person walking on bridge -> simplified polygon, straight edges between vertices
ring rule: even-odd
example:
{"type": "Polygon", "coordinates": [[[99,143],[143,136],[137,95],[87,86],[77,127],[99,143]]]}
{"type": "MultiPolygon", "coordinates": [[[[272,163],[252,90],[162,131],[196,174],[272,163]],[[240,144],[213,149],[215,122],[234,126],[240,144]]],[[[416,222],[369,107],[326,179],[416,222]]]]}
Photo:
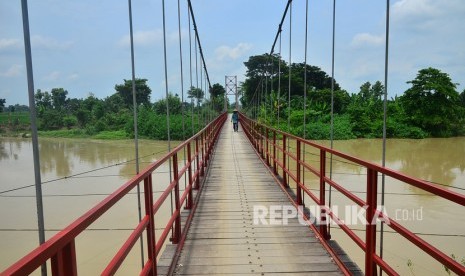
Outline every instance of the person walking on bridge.
{"type": "Polygon", "coordinates": [[[233,122],[233,128],[234,132],[237,132],[238,131],[238,127],[239,117],[238,110],[236,109],[234,109],[231,119],[231,122],[233,122]]]}

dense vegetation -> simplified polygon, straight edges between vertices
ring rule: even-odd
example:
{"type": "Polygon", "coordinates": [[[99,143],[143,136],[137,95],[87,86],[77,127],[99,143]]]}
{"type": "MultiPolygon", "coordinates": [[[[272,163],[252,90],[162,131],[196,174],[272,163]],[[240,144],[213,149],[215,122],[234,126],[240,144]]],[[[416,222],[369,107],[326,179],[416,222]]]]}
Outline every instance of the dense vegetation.
{"type": "MultiPolygon", "coordinates": [[[[288,64],[277,55],[265,55],[250,56],[248,61],[244,63],[247,68],[246,79],[240,86],[242,108],[248,115],[279,129],[310,139],[329,139],[331,132],[331,102],[333,102],[334,124],[333,132],[335,139],[370,138],[383,137],[384,86],[380,81],[363,83],[357,93],[349,93],[318,67],[299,63],[288,64]],[[304,83],[307,87],[307,99],[303,97],[304,83]],[[288,96],[290,87],[290,106],[288,96]]],[[[386,101],[387,115],[386,133],[388,138],[416,138],[461,136],[465,135],[465,91],[460,93],[448,74],[434,68],[426,68],[419,71],[415,79],[407,82],[412,86],[402,94],[386,101]]],[[[62,88],[54,88],[50,92],[38,90],[35,95],[39,129],[43,135],[66,137],[79,137],[128,138],[134,135],[132,81],[125,79],[122,84],[115,85],[115,93],[104,99],[98,99],[92,93],[85,99],[68,98],[68,92],[62,88]]],[[[187,93],[190,102],[182,102],[178,95],[170,93],[167,99],[162,99],[153,103],[150,100],[151,89],[146,85],[147,79],[135,79],[138,120],[138,129],[140,136],[153,139],[168,139],[166,100],[169,102],[171,139],[182,139],[198,131],[209,120],[223,110],[225,90],[220,84],[215,84],[209,89],[210,99],[206,101],[204,90],[192,86],[187,93]]],[[[29,123],[28,107],[19,105],[5,107],[5,100],[0,98],[0,132],[9,129],[15,131],[27,130],[29,123]]]]}
{"type": "MultiPolygon", "coordinates": [[[[91,137],[109,139],[129,138],[134,136],[134,132],[132,84],[132,80],[124,80],[124,83],[115,85],[115,93],[104,99],[99,99],[92,94],[84,99],[68,98],[68,92],[62,88],[54,88],[50,92],[38,90],[35,95],[38,123],[38,129],[43,136],[68,137],[91,137]]],[[[224,103],[224,88],[218,84],[214,84],[210,90],[212,99],[204,99],[204,93],[201,89],[192,87],[187,93],[191,103],[181,101],[178,95],[169,94],[168,98],[170,118],[170,139],[181,140],[189,137],[200,129],[223,109],[224,103]]],[[[146,85],[147,79],[135,79],[138,120],[138,132],[141,137],[160,140],[166,140],[168,136],[166,97],[151,104],[150,100],[151,89],[146,85]]],[[[29,112],[24,112],[24,106],[14,106],[9,106],[4,114],[0,114],[0,125],[7,125],[12,129],[24,130],[24,123],[29,124],[29,112]],[[22,107],[20,112],[17,108],[22,107]]]]}
{"type": "MultiPolygon", "coordinates": [[[[373,83],[367,82],[362,84],[358,92],[350,94],[318,67],[299,63],[287,64],[277,56],[260,55],[250,57],[245,64],[247,68],[246,79],[242,86],[242,105],[250,116],[282,130],[287,130],[294,134],[301,136],[305,135],[308,139],[330,139],[331,103],[331,85],[334,90],[333,102],[334,114],[334,139],[369,138],[383,137],[384,85],[379,81],[373,83]],[[290,106],[288,106],[289,70],[291,71],[291,94],[290,106]],[[305,103],[303,94],[305,79],[307,86],[307,98],[305,103]],[[304,103],[306,108],[304,113],[304,103]]],[[[400,96],[387,101],[387,118],[386,131],[387,137],[408,138],[441,137],[460,136],[465,135],[465,91],[459,93],[448,75],[435,68],[427,68],[419,71],[416,79],[407,82],[412,86],[400,96]]]]}

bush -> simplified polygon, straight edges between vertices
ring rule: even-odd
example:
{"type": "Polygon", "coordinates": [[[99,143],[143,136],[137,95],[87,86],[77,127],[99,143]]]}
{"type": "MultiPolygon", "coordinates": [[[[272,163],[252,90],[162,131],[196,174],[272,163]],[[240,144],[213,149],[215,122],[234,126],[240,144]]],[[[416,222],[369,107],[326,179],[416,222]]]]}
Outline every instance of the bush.
{"type": "MultiPolygon", "coordinates": [[[[387,118],[386,129],[386,138],[405,138],[420,139],[428,137],[428,134],[419,127],[411,126],[404,123],[398,121],[392,118],[387,118]]],[[[383,134],[383,121],[376,121],[373,131],[376,135],[374,137],[381,138],[383,134]]]]}
{"type": "Polygon", "coordinates": [[[94,138],[98,139],[117,140],[122,139],[126,139],[128,138],[127,133],[123,130],[119,130],[117,131],[102,131],[95,135],[94,138]]]}
{"type": "Polygon", "coordinates": [[[63,123],[66,128],[67,126],[67,129],[71,129],[72,127],[77,125],[77,118],[74,116],[65,116],[63,119],[63,123]]]}

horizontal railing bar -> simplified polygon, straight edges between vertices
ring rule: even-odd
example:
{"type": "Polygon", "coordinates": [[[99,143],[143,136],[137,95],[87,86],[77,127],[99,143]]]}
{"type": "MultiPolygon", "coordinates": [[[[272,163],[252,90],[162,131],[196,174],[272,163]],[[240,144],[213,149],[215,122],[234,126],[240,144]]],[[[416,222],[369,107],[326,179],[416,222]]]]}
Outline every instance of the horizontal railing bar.
{"type": "Polygon", "coordinates": [[[176,219],[180,214],[180,212],[179,210],[175,210],[170,218],[170,219],[165,227],[165,228],[161,235],[156,244],[156,255],[158,256],[164,243],[165,242],[168,235],[174,225],[174,223],[176,219]]]}
{"type": "Polygon", "coordinates": [[[379,216],[386,220],[386,225],[393,229],[408,240],[420,248],[432,257],[448,267],[454,272],[460,275],[465,275],[465,266],[463,266],[450,257],[445,254],[435,247],[428,243],[417,235],[416,235],[406,228],[390,218],[382,212],[378,212],[379,216]]]}
{"type": "Polygon", "coordinates": [[[376,254],[374,254],[373,257],[374,261],[381,267],[381,269],[389,275],[392,276],[396,276],[400,275],[388,264],[376,254]]]}
{"type": "MultiPolygon", "coordinates": [[[[88,211],[49,239],[43,244],[33,250],[1,273],[8,275],[21,275],[30,274],[70,243],[80,234],[105,213],[117,202],[143,181],[150,178],[153,173],[161,166],[171,159],[177,153],[187,147],[187,144],[195,142],[199,144],[199,148],[193,155],[193,159],[201,156],[199,167],[195,169],[195,176],[199,178],[199,171],[204,165],[203,159],[211,153],[211,148],[214,143],[211,139],[218,137],[219,125],[224,123],[226,119],[226,113],[223,113],[197,133],[179,145],[162,157],[148,166],[138,174],[126,182],[115,191],[109,195],[88,211]],[[200,137],[205,137],[202,143],[198,143],[200,137]]],[[[152,207],[155,214],[166,199],[173,188],[173,182],[166,189],[160,196],[157,201],[152,207]]],[[[141,274],[146,274],[155,268],[150,261],[145,264],[141,274]]],[[[140,230],[141,224],[137,225],[134,235],[140,230]]],[[[131,238],[125,242],[125,244],[131,244],[131,238]]]]}
{"type": "Polygon", "coordinates": [[[325,207],[321,207],[325,209],[327,213],[336,223],[352,240],[364,251],[366,251],[366,245],[364,241],[359,237],[338,217],[333,213],[331,209],[325,207]]]}
{"type": "Polygon", "coordinates": [[[180,199],[181,207],[183,204],[183,203],[187,197],[189,193],[192,188],[192,186],[191,185],[187,185],[180,199]]]}
{"type": "Polygon", "coordinates": [[[362,207],[366,205],[366,202],[355,195],[348,190],[343,187],[335,182],[331,179],[327,177],[324,177],[325,182],[329,184],[337,190],[353,201],[353,202],[362,207]]]}
{"type": "Polygon", "coordinates": [[[120,249],[102,273],[101,275],[113,275],[118,269],[123,262],[126,257],[132,249],[134,245],[142,234],[146,228],[149,223],[149,217],[145,215],[139,223],[137,227],[132,233],[120,249]]]}
{"type": "Polygon", "coordinates": [[[171,183],[159,197],[153,206],[153,212],[155,215],[161,206],[165,201],[165,200],[172,191],[176,185],[176,181],[173,180],[171,183]]]}
{"type": "Polygon", "coordinates": [[[305,186],[300,183],[301,184],[299,184],[301,188],[305,191],[307,195],[311,197],[314,202],[318,205],[321,205],[320,200],[305,186]]]}
{"type": "MultiPolygon", "coordinates": [[[[341,220],[327,206],[321,206],[325,204],[324,199],[322,203],[311,190],[305,186],[299,175],[295,174],[304,171],[304,177],[307,169],[320,179],[320,189],[313,189],[320,192],[320,198],[327,191],[325,184],[335,188],[335,191],[341,193],[362,208],[368,207],[375,211],[374,215],[378,214],[378,218],[393,229],[393,233],[397,233],[408,239],[421,250],[425,252],[456,273],[465,275],[465,267],[460,264],[413,233],[394,221],[386,222],[388,216],[377,210],[375,206],[368,206],[368,200],[373,200],[373,204],[376,204],[377,177],[386,176],[422,190],[465,207],[465,195],[448,189],[448,187],[441,187],[427,181],[408,176],[404,174],[368,161],[349,155],[316,143],[253,121],[242,114],[245,120],[241,121],[244,130],[260,158],[266,155],[264,162],[270,166],[269,170],[278,175],[274,178],[279,182],[279,177],[288,177],[296,183],[297,195],[302,190],[317,204],[321,207],[326,208],[327,213],[337,224],[365,253],[366,260],[372,263],[373,267],[369,265],[365,267],[369,272],[377,266],[391,276],[399,274],[375,253],[367,253],[367,246],[364,241],[341,220]],[[371,178],[365,180],[365,184],[372,182],[374,194],[367,192],[359,192],[366,194],[367,201],[363,200],[337,182],[324,175],[325,166],[316,169],[309,164],[313,162],[326,162],[327,159],[320,156],[327,153],[332,154],[336,161],[359,166],[372,172],[371,178]],[[316,160],[303,160],[295,154],[299,147],[291,146],[300,142],[301,147],[309,147],[320,151],[320,154],[311,153],[305,148],[304,155],[308,153],[320,157],[320,161],[316,160]],[[285,161],[287,155],[287,160],[293,159],[296,163],[297,169],[290,169],[295,164],[285,161]]],[[[366,238],[370,239],[370,252],[376,244],[376,236],[366,234],[366,238]]],[[[313,229],[326,238],[326,226],[313,229]]],[[[297,200],[288,194],[292,201],[297,200]]],[[[368,228],[361,231],[367,232],[368,228]]],[[[322,216],[322,222],[326,221],[322,216]]],[[[364,175],[371,176],[368,173],[364,175]]]]}

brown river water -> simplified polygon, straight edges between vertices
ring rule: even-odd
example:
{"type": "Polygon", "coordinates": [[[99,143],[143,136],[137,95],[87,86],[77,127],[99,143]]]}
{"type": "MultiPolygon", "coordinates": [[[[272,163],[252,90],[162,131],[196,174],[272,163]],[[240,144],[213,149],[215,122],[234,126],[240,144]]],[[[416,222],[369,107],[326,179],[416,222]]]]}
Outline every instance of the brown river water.
{"type": "MultiPolygon", "coordinates": [[[[46,239],[51,237],[123,184],[135,174],[134,145],[133,141],[103,141],[97,140],[40,138],[41,169],[46,235],[46,239]]],[[[10,138],[0,138],[0,272],[37,246],[38,242],[32,147],[30,139],[10,138]]],[[[385,210],[389,216],[448,254],[454,254],[458,260],[465,260],[465,223],[464,208],[418,189],[386,179],[385,210]]],[[[412,176],[444,185],[449,190],[465,194],[465,138],[443,139],[403,140],[393,139],[387,140],[386,166],[412,176]]],[[[78,268],[81,275],[95,275],[100,273],[119,248],[138,220],[136,190],[132,192],[76,239],[78,268]]],[[[383,255],[394,268],[404,275],[448,275],[443,267],[415,247],[408,241],[386,227],[384,236],[383,255]]],[[[363,139],[359,140],[335,141],[334,148],[342,152],[380,164],[382,151],[382,141],[377,139],[363,139]]],[[[366,172],[358,166],[334,160],[332,177],[364,199],[366,172]]],[[[167,142],[142,140],[139,145],[141,160],[141,170],[167,151],[167,142]]],[[[363,255],[356,245],[336,226],[331,226],[331,234],[363,269],[363,255]]],[[[137,244],[121,267],[120,275],[135,275],[141,269],[140,248],[137,244]]],[[[344,207],[353,204],[338,192],[332,192],[332,205],[339,207],[339,214],[344,218],[344,207]]],[[[160,169],[156,176],[154,192],[165,188],[169,178],[167,167],[160,169]]],[[[157,218],[157,236],[169,216],[170,206],[166,203],[157,218]]],[[[311,176],[306,176],[306,183],[311,189],[318,186],[311,176]]],[[[309,151],[306,160],[319,159],[309,151]]],[[[362,230],[363,226],[355,223],[350,228],[362,230]]],[[[364,241],[364,232],[358,232],[364,241]]],[[[326,140],[323,144],[330,145],[326,140]]]]}

